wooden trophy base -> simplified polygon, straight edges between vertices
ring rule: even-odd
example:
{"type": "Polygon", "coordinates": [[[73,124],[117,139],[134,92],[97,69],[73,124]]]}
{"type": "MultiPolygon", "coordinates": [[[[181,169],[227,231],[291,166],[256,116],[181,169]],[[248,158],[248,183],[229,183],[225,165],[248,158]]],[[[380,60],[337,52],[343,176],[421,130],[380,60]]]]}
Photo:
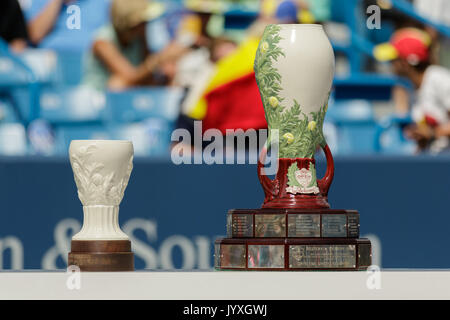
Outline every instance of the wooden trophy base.
{"type": "Polygon", "coordinates": [[[371,244],[369,239],[359,239],[359,213],[355,210],[317,209],[294,209],[290,208],[278,209],[233,209],[228,212],[227,223],[227,231],[228,237],[216,240],[215,245],[215,269],[220,270],[277,271],[346,270],[366,270],[371,264],[372,257],[371,250],[371,244]]]}
{"type": "Polygon", "coordinates": [[[68,265],[75,265],[79,267],[81,271],[103,272],[120,271],[134,271],[134,256],[131,250],[131,242],[128,240],[71,240],[71,251],[68,255],[68,265]]]}
{"type": "Polygon", "coordinates": [[[238,239],[224,238],[215,241],[215,266],[216,270],[269,271],[349,271],[366,270],[371,263],[371,242],[367,239],[358,239],[302,238],[270,238],[260,239],[256,238],[238,239]]]}

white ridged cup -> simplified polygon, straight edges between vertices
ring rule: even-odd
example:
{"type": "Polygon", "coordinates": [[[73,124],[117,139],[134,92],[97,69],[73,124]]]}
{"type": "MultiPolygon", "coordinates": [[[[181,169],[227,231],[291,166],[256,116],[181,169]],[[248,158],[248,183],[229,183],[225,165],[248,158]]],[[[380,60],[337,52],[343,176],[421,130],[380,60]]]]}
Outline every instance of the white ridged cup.
{"type": "Polygon", "coordinates": [[[118,221],[119,206],[124,194],[133,166],[133,146],[130,141],[112,140],[73,140],[70,145],[69,155],[74,177],[78,190],[78,196],[83,205],[84,218],[82,230],[74,236],[72,240],[128,240],[128,236],[120,229],[118,221]]]}

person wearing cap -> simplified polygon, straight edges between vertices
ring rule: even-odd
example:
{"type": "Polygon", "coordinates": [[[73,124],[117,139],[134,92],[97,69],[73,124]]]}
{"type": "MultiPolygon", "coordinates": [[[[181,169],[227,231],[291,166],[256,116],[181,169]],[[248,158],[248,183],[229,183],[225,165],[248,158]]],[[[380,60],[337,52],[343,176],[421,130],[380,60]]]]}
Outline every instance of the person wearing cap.
{"type": "Polygon", "coordinates": [[[430,64],[430,48],[431,40],[428,34],[420,29],[412,28],[404,28],[395,32],[392,36],[389,43],[378,45],[374,51],[374,56],[381,61],[391,61],[394,73],[407,78],[411,81],[415,89],[411,111],[414,124],[406,128],[406,135],[417,142],[420,151],[428,150],[435,153],[450,150],[450,70],[442,66],[430,64]]]}
{"type": "Polygon", "coordinates": [[[108,10],[110,6],[110,0],[21,0],[20,3],[26,22],[27,26],[29,45],[33,47],[63,51],[68,51],[81,52],[87,50],[90,46],[93,33],[100,27],[108,21],[108,10]]]}
{"type": "Polygon", "coordinates": [[[146,23],[162,16],[165,11],[163,4],[159,2],[144,0],[113,0],[111,6],[111,23],[100,28],[95,36],[91,51],[87,55],[85,59],[84,72],[82,84],[99,89],[121,90],[130,87],[149,84],[153,84],[152,74],[164,64],[164,59],[171,59],[173,55],[179,54],[178,48],[172,48],[150,55],[146,42],[146,23]]]}

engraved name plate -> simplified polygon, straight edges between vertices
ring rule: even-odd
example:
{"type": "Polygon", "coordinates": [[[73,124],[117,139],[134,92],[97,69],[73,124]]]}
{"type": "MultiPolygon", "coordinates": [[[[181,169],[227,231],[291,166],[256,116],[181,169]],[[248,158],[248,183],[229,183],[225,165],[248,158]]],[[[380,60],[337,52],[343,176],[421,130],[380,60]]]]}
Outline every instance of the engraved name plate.
{"type": "Polygon", "coordinates": [[[347,223],[347,219],[346,215],[342,214],[331,214],[327,215],[323,214],[322,217],[322,237],[347,237],[347,229],[346,227],[347,223]]]}
{"type": "Polygon", "coordinates": [[[229,219],[230,226],[229,224],[227,229],[231,229],[232,237],[237,237],[235,238],[244,237],[252,237],[253,235],[253,215],[249,214],[231,214],[231,219],[229,219]]]}
{"type": "Polygon", "coordinates": [[[219,243],[215,243],[214,250],[214,266],[217,267],[215,268],[220,267],[220,248],[221,244],[219,243]]]}
{"type": "Polygon", "coordinates": [[[358,255],[359,263],[359,267],[366,267],[371,265],[372,256],[371,251],[371,246],[368,242],[368,244],[359,244],[358,249],[358,255]]]}
{"type": "Polygon", "coordinates": [[[284,268],[284,245],[248,245],[248,268],[284,268]]]}
{"type": "Polygon", "coordinates": [[[284,214],[255,214],[255,237],[285,237],[286,227],[286,219],[284,214]]]}
{"type": "Polygon", "coordinates": [[[356,254],[355,245],[289,245],[289,268],[354,268],[356,265],[356,254]]]}
{"type": "Polygon", "coordinates": [[[347,225],[348,231],[348,237],[356,238],[359,237],[359,214],[349,214],[347,215],[347,219],[348,227],[347,225]]]}
{"type": "Polygon", "coordinates": [[[232,214],[227,214],[227,237],[229,238],[233,237],[232,222],[232,214]]]}
{"type": "Polygon", "coordinates": [[[288,214],[288,237],[320,237],[320,214],[288,214]]]}
{"type": "Polygon", "coordinates": [[[220,266],[223,268],[245,268],[246,259],[245,245],[240,245],[236,244],[234,245],[222,244],[220,248],[220,266]]]}

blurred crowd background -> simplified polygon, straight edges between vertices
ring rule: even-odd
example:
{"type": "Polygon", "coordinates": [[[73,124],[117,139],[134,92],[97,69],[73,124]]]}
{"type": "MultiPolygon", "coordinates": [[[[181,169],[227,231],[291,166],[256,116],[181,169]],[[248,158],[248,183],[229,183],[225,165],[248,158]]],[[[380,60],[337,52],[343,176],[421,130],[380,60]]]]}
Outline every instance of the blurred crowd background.
{"type": "Polygon", "coordinates": [[[265,129],[266,123],[253,72],[253,63],[257,45],[266,25],[272,23],[321,23],[331,41],[336,55],[336,73],[324,129],[327,141],[335,155],[447,153],[450,149],[450,1],[442,0],[214,0],[177,0],[163,1],[133,0],[1,0],[0,8],[0,155],[21,156],[34,155],[65,156],[71,139],[132,139],[137,156],[169,156],[172,129],[183,128],[192,131],[194,120],[203,120],[202,129],[216,128],[225,133],[227,129],[265,129]]]}

